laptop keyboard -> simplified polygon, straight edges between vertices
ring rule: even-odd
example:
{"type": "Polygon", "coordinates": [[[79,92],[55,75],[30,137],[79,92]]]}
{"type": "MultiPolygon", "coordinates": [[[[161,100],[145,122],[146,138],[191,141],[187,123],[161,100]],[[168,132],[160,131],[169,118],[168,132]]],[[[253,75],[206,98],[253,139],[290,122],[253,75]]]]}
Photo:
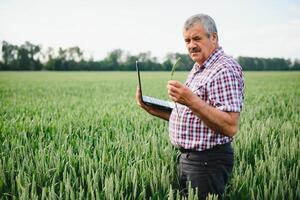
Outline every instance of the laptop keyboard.
{"type": "Polygon", "coordinates": [[[166,101],[151,97],[147,96],[143,96],[143,100],[146,102],[147,102],[159,105],[166,107],[174,108],[175,106],[176,105],[172,102],[166,101]]]}

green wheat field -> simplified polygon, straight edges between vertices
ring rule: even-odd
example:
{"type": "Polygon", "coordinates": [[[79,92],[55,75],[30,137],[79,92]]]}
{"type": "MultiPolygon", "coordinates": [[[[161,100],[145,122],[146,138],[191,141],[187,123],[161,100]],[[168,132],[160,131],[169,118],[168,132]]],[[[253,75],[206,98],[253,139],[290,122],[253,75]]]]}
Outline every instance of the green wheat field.
{"type": "MultiPolygon", "coordinates": [[[[168,123],[150,116],[135,104],[135,91],[137,84],[136,72],[0,72],[0,199],[145,199],[197,199],[191,189],[189,197],[182,197],[178,190],[176,175],[176,157],[178,152],[170,144],[168,136],[168,123]]],[[[300,126],[300,72],[245,72],[245,104],[241,117],[239,131],[233,143],[235,154],[235,164],[232,177],[226,189],[225,199],[264,199],[269,200],[300,199],[300,186],[299,182],[300,172],[299,146],[300,126]]],[[[166,83],[170,78],[170,72],[141,72],[144,94],[167,99],[166,83]]],[[[175,72],[173,79],[184,81],[188,72],[175,72]]]]}

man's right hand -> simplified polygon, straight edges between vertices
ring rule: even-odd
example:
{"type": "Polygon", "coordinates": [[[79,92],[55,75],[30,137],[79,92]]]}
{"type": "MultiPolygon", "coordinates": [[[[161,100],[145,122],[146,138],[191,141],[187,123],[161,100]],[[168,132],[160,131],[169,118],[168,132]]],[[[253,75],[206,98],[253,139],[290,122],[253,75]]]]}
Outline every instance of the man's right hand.
{"type": "Polygon", "coordinates": [[[150,106],[146,105],[142,100],[141,92],[140,91],[139,87],[137,87],[136,92],[136,101],[137,105],[144,109],[146,111],[151,114],[154,114],[154,110],[156,110],[150,106]]]}
{"type": "Polygon", "coordinates": [[[142,100],[141,92],[140,91],[139,87],[137,87],[136,92],[136,96],[135,94],[136,100],[137,105],[144,109],[144,110],[150,114],[166,120],[169,120],[170,114],[170,112],[160,110],[153,107],[145,104],[142,100]]]}

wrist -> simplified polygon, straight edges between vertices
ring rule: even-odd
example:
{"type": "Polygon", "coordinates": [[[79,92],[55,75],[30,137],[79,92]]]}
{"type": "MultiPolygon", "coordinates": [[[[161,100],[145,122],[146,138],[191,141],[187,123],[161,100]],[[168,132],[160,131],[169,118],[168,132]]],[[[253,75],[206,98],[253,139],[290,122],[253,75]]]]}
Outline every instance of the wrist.
{"type": "Polygon", "coordinates": [[[196,95],[193,94],[190,99],[189,104],[187,106],[192,110],[197,109],[201,109],[205,106],[205,102],[200,98],[196,95]]]}

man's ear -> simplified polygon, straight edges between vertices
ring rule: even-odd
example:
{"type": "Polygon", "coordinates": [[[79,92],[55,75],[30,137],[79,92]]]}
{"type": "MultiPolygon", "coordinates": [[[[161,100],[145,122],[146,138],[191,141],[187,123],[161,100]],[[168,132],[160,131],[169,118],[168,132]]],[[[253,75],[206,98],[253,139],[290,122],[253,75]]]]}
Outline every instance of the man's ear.
{"type": "Polygon", "coordinates": [[[217,44],[218,42],[218,36],[216,32],[213,32],[211,35],[211,39],[213,43],[217,44]]]}

